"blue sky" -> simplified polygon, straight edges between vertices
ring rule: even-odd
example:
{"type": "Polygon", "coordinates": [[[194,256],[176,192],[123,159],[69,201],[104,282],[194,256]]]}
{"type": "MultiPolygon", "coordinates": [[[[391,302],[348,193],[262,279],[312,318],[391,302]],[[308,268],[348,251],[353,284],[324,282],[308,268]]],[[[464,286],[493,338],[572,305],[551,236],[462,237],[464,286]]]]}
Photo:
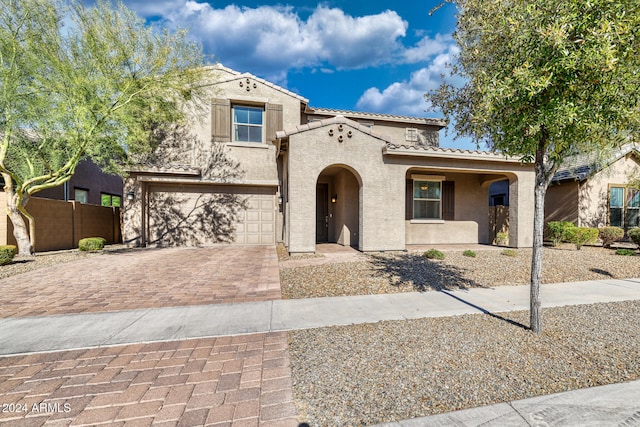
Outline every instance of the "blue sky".
{"type": "MultiPolygon", "coordinates": [[[[212,59],[238,71],[251,73],[280,85],[309,99],[310,106],[425,117],[442,117],[437,111],[425,111],[429,107],[423,97],[424,93],[438,86],[446,64],[452,60],[458,49],[450,35],[455,29],[455,8],[448,4],[430,16],[429,12],[440,0],[397,0],[393,2],[366,0],[330,0],[319,2],[292,0],[282,2],[239,0],[235,2],[208,0],[124,0],[125,4],[146,19],[171,28],[187,28],[193,38],[202,43],[205,51],[212,59]]],[[[443,129],[440,146],[475,149],[467,139],[453,141],[453,131],[446,137],[443,129]]]]}

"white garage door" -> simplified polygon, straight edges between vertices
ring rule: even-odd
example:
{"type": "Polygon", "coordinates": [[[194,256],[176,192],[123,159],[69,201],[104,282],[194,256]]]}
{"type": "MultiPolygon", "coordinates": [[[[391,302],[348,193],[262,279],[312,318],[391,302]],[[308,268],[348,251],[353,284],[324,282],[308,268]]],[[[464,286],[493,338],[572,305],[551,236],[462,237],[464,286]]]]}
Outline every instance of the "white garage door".
{"type": "Polygon", "coordinates": [[[190,186],[154,185],[149,188],[147,216],[149,243],[167,246],[187,246],[212,244],[225,242],[235,244],[258,245],[271,245],[275,243],[275,231],[276,213],[275,188],[218,186],[190,186]]]}

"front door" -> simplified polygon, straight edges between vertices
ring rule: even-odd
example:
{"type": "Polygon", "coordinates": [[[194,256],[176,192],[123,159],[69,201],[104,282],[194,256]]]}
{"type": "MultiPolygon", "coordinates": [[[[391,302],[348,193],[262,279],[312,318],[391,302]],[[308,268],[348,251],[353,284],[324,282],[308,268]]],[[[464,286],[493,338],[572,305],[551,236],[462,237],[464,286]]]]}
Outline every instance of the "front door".
{"type": "Polygon", "coordinates": [[[318,184],[316,188],[316,243],[326,243],[328,240],[328,184],[318,184]]]}

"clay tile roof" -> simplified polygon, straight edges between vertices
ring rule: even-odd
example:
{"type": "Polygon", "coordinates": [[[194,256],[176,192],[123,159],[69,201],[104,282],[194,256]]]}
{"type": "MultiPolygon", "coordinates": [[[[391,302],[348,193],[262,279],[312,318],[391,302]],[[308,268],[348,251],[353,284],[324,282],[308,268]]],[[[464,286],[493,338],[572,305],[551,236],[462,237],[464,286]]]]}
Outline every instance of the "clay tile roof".
{"type": "Polygon", "coordinates": [[[390,121],[415,123],[433,125],[433,126],[446,127],[447,123],[445,120],[433,118],[427,118],[411,116],[405,116],[388,114],[364,112],[323,108],[309,107],[307,113],[311,114],[328,115],[342,115],[348,117],[363,119],[390,121]]]}
{"type": "Polygon", "coordinates": [[[215,82],[218,83],[229,82],[231,81],[244,79],[248,78],[256,81],[266,86],[286,94],[299,100],[305,104],[308,104],[309,100],[305,98],[300,95],[286,89],[273,83],[247,72],[241,73],[235,70],[233,70],[220,64],[218,64],[209,68],[213,69],[217,69],[225,71],[232,75],[215,82]]]}
{"type": "Polygon", "coordinates": [[[409,155],[413,154],[418,155],[428,155],[469,159],[520,162],[520,158],[506,156],[506,155],[489,151],[472,150],[427,146],[401,145],[399,144],[388,143],[384,151],[385,153],[392,154],[402,154],[409,155]]]}
{"type": "Polygon", "coordinates": [[[190,165],[172,164],[166,164],[147,162],[143,162],[129,168],[127,171],[141,173],[151,173],[162,174],[179,175],[200,176],[202,171],[198,168],[190,165]]]}

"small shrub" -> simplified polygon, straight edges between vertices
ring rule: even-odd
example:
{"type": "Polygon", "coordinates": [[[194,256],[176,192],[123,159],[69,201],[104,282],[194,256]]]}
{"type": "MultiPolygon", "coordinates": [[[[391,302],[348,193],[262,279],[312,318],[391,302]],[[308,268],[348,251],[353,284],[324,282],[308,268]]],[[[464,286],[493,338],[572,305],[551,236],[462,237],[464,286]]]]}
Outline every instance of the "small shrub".
{"type": "Polygon", "coordinates": [[[10,263],[13,259],[17,252],[17,250],[16,246],[10,245],[2,245],[4,246],[0,246],[0,265],[5,265],[10,263]]]}
{"type": "Polygon", "coordinates": [[[630,256],[634,256],[636,253],[636,251],[631,249],[622,248],[615,251],[616,255],[630,256]]]}
{"type": "Polygon", "coordinates": [[[594,228],[584,227],[573,227],[568,230],[567,236],[567,241],[574,244],[579,251],[583,245],[592,244],[596,242],[598,237],[598,229],[594,228]]]}
{"type": "Polygon", "coordinates": [[[628,234],[631,239],[636,245],[640,245],[640,228],[633,228],[628,231],[628,234]]]}
{"type": "Polygon", "coordinates": [[[608,226],[610,227],[604,227],[599,229],[599,237],[602,242],[604,247],[610,247],[612,243],[622,239],[624,236],[624,230],[619,227],[614,227],[608,226]]]}
{"type": "Polygon", "coordinates": [[[547,223],[547,226],[549,230],[552,243],[554,247],[567,240],[571,229],[575,228],[575,226],[572,222],[564,221],[552,221],[547,223]]]}
{"type": "Polygon", "coordinates": [[[79,251],[98,251],[103,249],[107,239],[100,237],[92,237],[90,238],[84,238],[79,241],[79,251]]]}
{"type": "Polygon", "coordinates": [[[429,259],[432,259],[443,260],[445,257],[444,253],[436,249],[430,249],[424,253],[424,256],[429,259]]]}
{"type": "Polygon", "coordinates": [[[474,251],[470,250],[465,250],[463,253],[464,256],[471,257],[476,257],[476,253],[474,251]]]}
{"type": "Polygon", "coordinates": [[[508,232],[498,232],[495,239],[496,245],[501,246],[506,246],[508,243],[508,232]]]}
{"type": "Polygon", "coordinates": [[[505,249],[500,253],[503,255],[511,257],[516,257],[518,252],[514,249],[505,249]]]}

